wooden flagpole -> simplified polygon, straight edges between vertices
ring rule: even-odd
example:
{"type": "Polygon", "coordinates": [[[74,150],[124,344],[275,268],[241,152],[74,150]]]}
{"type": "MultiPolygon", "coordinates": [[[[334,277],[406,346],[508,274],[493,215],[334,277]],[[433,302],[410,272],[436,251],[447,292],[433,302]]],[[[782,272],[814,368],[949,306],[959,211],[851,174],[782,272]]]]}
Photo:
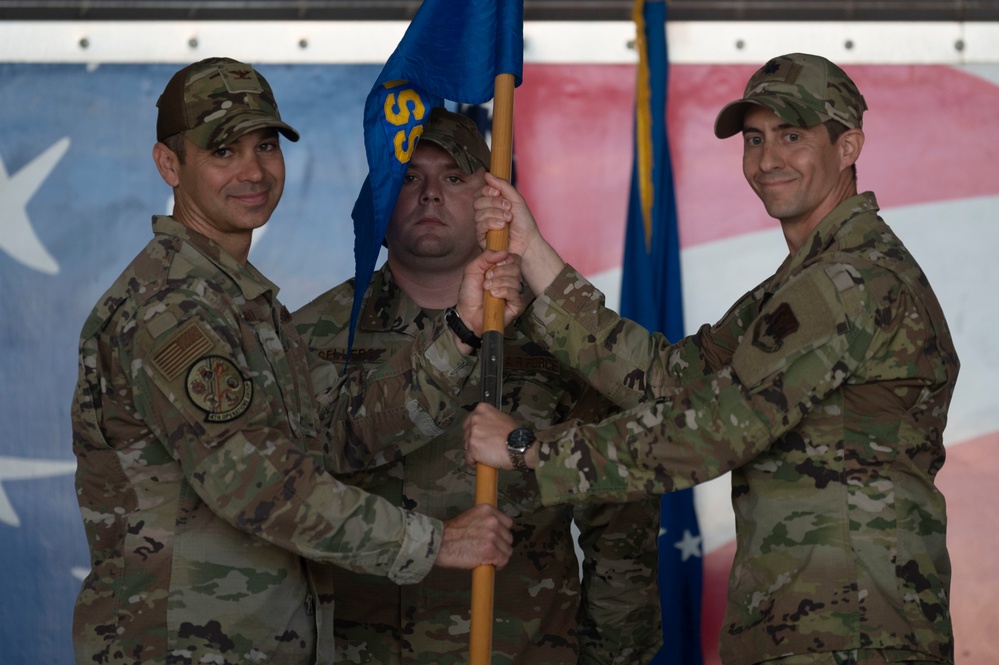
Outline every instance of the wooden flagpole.
{"type": "MultiPolygon", "coordinates": [[[[482,401],[500,409],[502,396],[503,342],[503,315],[505,302],[485,292],[484,309],[483,342],[480,354],[482,401]]],[[[494,598],[494,566],[482,565],[472,570],[472,587],[469,665],[488,665],[491,660],[491,648],[494,598]]],[[[514,78],[513,74],[499,74],[495,79],[490,172],[497,177],[510,180],[512,172],[512,141],[514,78]]],[[[486,503],[497,507],[498,470],[478,462],[476,466],[475,504],[486,503]]],[[[506,250],[508,246],[508,230],[488,232],[486,240],[487,248],[493,250],[506,250]]]]}

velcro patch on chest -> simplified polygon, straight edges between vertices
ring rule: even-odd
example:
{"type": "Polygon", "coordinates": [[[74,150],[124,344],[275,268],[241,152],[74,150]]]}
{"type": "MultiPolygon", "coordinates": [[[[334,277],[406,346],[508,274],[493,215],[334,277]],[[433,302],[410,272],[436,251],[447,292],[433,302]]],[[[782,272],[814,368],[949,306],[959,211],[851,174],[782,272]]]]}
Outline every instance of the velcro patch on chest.
{"type": "Polygon", "coordinates": [[[769,353],[775,352],[780,349],[785,338],[797,331],[800,325],[790,303],[782,302],[771,312],[766,313],[758,319],[753,330],[753,344],[762,350],[769,353]]]}
{"type": "Polygon", "coordinates": [[[185,383],[188,397],[197,408],[206,413],[206,422],[220,423],[232,421],[242,415],[250,406],[253,395],[253,382],[243,376],[233,361],[222,356],[208,355],[199,359],[189,367],[185,383]]]}
{"type": "Polygon", "coordinates": [[[751,325],[751,332],[735,351],[731,364],[745,386],[751,388],[773,374],[784,369],[801,356],[823,345],[837,335],[846,333],[848,326],[837,324],[844,316],[837,302],[835,289],[824,273],[819,272],[815,275],[799,278],[776,293],[764,310],[751,325]]]}

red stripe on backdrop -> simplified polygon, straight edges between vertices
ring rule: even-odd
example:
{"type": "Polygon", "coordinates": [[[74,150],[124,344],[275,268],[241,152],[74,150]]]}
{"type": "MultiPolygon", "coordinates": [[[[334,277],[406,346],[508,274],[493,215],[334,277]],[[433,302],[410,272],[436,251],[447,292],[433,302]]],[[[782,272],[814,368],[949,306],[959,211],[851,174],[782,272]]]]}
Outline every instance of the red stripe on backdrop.
{"type": "MultiPolygon", "coordinates": [[[[999,157],[999,133],[994,131],[995,110],[999,105],[999,86],[948,66],[856,65],[845,67],[867,99],[869,109],[865,116],[866,142],[858,166],[859,188],[876,192],[882,208],[999,194],[994,165],[999,157]]],[[[673,66],[671,80],[669,119],[679,213],[681,244],[687,247],[743,233],[774,228],[776,222],[768,216],[743,179],[741,168],[741,141],[736,137],[720,141],[713,136],[713,122],[722,105],[741,97],[746,81],[756,68],[751,66],[673,66]]]]}
{"type": "Polygon", "coordinates": [[[721,660],[718,651],[718,640],[725,610],[729,574],[736,549],[736,544],[733,540],[705,555],[703,563],[702,581],[703,587],[701,620],[702,624],[701,638],[702,642],[703,665],[721,665],[721,660]]]}
{"type": "MultiPolygon", "coordinates": [[[[589,275],[620,266],[630,170],[634,70],[629,65],[528,65],[517,95],[515,131],[518,144],[518,174],[521,189],[532,205],[542,229],[569,262],[589,275]]],[[[948,66],[847,66],[871,106],[864,121],[868,139],[858,166],[861,188],[875,191],[884,208],[999,193],[994,165],[999,159],[999,132],[994,131],[994,109],[999,108],[999,86],[948,66]]],[[[714,119],[721,106],[739,96],[754,67],[731,65],[675,65],[671,67],[669,123],[682,247],[689,247],[743,233],[776,228],[742,177],[740,139],[717,140],[712,133],[714,119]]]]}
{"type": "Polygon", "coordinates": [[[632,125],[635,80],[634,67],[622,65],[570,66],[558,65],[525,65],[524,80],[516,94],[514,123],[518,186],[530,205],[544,234],[565,259],[586,275],[591,275],[621,265],[631,167],[632,125]]]}
{"type": "Polygon", "coordinates": [[[995,534],[999,533],[999,514],[995,490],[996,480],[999,476],[999,432],[993,432],[985,436],[947,448],[947,460],[938,476],[938,486],[947,499],[948,529],[948,545],[953,571],[951,595],[956,648],[955,653],[957,665],[988,665],[999,663],[999,617],[996,596],[999,585],[999,568],[996,564],[995,534]]]}

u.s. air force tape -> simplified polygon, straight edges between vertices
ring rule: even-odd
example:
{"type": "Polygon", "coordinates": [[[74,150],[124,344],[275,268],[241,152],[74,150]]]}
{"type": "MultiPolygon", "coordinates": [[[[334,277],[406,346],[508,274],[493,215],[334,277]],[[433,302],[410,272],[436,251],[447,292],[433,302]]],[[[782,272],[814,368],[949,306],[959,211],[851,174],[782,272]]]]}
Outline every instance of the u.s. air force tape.
{"type": "Polygon", "coordinates": [[[187,394],[193,404],[206,413],[206,422],[222,423],[234,420],[247,411],[252,400],[253,392],[253,382],[244,377],[232,361],[222,356],[208,355],[199,359],[190,366],[185,382],[187,394]]]}

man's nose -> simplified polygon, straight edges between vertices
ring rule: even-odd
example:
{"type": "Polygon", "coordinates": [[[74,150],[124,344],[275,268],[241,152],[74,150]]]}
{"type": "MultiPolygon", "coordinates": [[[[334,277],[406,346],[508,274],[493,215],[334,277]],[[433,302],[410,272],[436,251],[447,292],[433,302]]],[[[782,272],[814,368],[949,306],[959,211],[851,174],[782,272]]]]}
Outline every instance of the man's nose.
{"type": "Polygon", "coordinates": [[[263,178],[264,170],[262,163],[262,156],[254,152],[246,156],[241,160],[240,175],[240,179],[248,181],[257,182],[263,178]]]}
{"type": "Polygon", "coordinates": [[[762,170],[767,171],[772,170],[781,166],[783,162],[783,158],[779,149],[773,142],[768,141],[763,143],[760,160],[760,166],[762,170]]]}
{"type": "Polygon", "coordinates": [[[437,183],[429,179],[424,182],[420,199],[422,203],[439,203],[441,200],[441,194],[440,189],[437,183]]]}

